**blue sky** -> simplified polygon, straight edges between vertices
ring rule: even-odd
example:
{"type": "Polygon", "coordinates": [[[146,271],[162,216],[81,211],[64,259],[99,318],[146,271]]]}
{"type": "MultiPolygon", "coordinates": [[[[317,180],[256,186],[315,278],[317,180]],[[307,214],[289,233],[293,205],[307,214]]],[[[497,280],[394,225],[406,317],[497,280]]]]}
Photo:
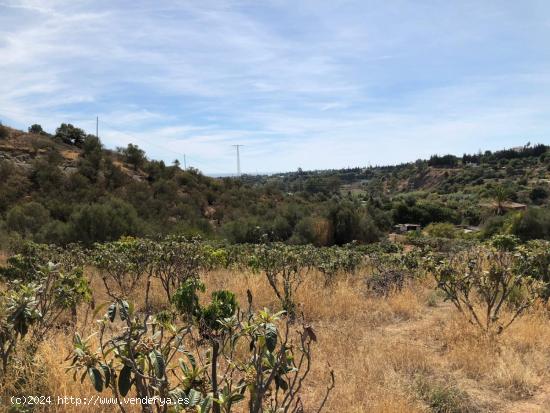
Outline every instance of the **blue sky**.
{"type": "Polygon", "coordinates": [[[51,132],[62,122],[71,122],[93,133],[97,114],[100,118],[100,136],[108,148],[134,143],[145,149],[150,157],[170,162],[187,154],[189,164],[211,174],[235,171],[234,144],[241,144],[242,170],[251,173],[399,163],[438,153],[460,153],[550,141],[550,3],[546,1],[465,0],[459,1],[341,1],[337,0],[193,1],[130,1],[0,0],[0,121],[23,129],[36,122],[51,132]]]}

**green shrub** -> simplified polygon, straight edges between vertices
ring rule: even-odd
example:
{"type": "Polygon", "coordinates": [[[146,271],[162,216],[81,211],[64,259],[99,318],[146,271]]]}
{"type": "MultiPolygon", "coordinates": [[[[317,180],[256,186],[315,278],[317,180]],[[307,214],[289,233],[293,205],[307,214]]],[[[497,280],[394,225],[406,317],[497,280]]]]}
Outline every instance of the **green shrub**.
{"type": "Polygon", "coordinates": [[[457,237],[457,230],[453,224],[447,223],[432,223],[427,226],[424,230],[426,233],[433,237],[441,238],[445,238],[452,239],[457,237]]]}
{"type": "Polygon", "coordinates": [[[500,249],[477,246],[451,255],[447,258],[439,259],[432,257],[428,259],[427,265],[434,275],[440,289],[444,291],[446,296],[465,317],[470,322],[489,335],[499,334],[512,324],[517,318],[533,305],[546,289],[546,284],[543,280],[539,280],[525,265],[525,260],[518,254],[500,249]],[[510,314],[505,316],[504,309],[510,310],[510,314]]]}
{"type": "Polygon", "coordinates": [[[499,250],[504,251],[514,251],[519,244],[520,240],[516,236],[504,234],[502,235],[496,235],[491,238],[489,242],[493,247],[499,250]]]}
{"type": "Polygon", "coordinates": [[[129,204],[121,200],[115,198],[103,203],[95,203],[88,205],[84,205],[72,214],[69,220],[71,227],[72,236],[75,241],[80,241],[89,246],[95,242],[109,241],[116,240],[123,236],[137,235],[140,231],[140,221],[134,208],[129,204]]]}
{"type": "Polygon", "coordinates": [[[33,124],[28,128],[28,132],[30,133],[39,134],[45,134],[45,132],[40,124],[33,124]]]}
{"type": "Polygon", "coordinates": [[[122,154],[125,161],[126,162],[133,166],[135,170],[142,168],[145,164],[147,160],[146,155],[145,157],[145,152],[136,145],[130,143],[126,148],[118,148],[118,152],[122,154]]]}
{"type": "Polygon", "coordinates": [[[62,123],[56,130],[55,137],[58,140],[66,144],[73,145],[80,147],[83,145],[85,139],[86,133],[81,129],[76,127],[71,124],[62,123]]]}
{"type": "Polygon", "coordinates": [[[536,187],[531,190],[529,194],[529,198],[534,202],[536,203],[540,202],[544,200],[549,196],[548,191],[546,188],[542,187],[536,187]]]}
{"type": "Polygon", "coordinates": [[[426,403],[432,413],[474,413],[479,412],[482,410],[474,404],[466,392],[447,382],[444,383],[438,380],[425,377],[419,377],[416,381],[416,385],[417,391],[420,396],[426,403]]]}
{"type": "Polygon", "coordinates": [[[527,209],[529,210],[514,215],[511,221],[511,225],[510,232],[524,241],[532,239],[543,239],[550,240],[550,208],[540,208],[535,207],[527,209]]]}
{"type": "Polygon", "coordinates": [[[33,237],[50,219],[49,211],[41,204],[37,202],[30,202],[28,203],[18,205],[9,210],[6,217],[6,225],[8,230],[17,232],[24,236],[33,237]]]}
{"type": "Polygon", "coordinates": [[[9,130],[4,126],[0,122],[0,139],[6,139],[9,135],[9,130]]]}

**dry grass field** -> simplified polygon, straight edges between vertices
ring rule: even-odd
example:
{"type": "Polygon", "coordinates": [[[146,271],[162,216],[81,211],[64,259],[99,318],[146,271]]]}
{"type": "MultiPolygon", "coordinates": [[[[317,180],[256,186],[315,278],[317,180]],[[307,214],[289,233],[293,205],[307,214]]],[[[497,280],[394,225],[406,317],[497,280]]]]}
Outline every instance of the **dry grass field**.
{"type": "MultiPolygon", "coordinates": [[[[299,292],[300,309],[318,334],[314,355],[314,365],[305,390],[304,405],[314,407],[323,395],[327,384],[330,364],[336,376],[336,386],[329,399],[325,411],[366,413],[465,412],[541,413],[550,411],[550,322],[547,309],[539,307],[519,319],[496,341],[487,340],[461,318],[459,313],[437,293],[431,280],[417,281],[387,298],[367,297],[360,271],[354,277],[338,279],[332,287],[324,288],[320,275],[310,274],[299,292]]],[[[95,393],[87,379],[82,385],[65,372],[67,355],[71,352],[71,331],[55,331],[42,343],[38,353],[39,366],[29,387],[31,393],[87,397],[95,393]]],[[[246,290],[251,289],[256,306],[276,308],[276,302],[267,283],[260,274],[217,271],[203,277],[209,290],[225,288],[236,292],[241,303],[246,302],[246,290]]],[[[43,412],[111,412],[114,408],[50,406],[43,412]]],[[[101,283],[92,276],[96,303],[108,300],[101,283]]],[[[90,325],[91,312],[85,305],[79,309],[79,325],[90,325]]],[[[162,302],[162,295],[159,288],[154,290],[153,302],[162,302]]],[[[2,393],[10,394],[7,387],[2,393]]],[[[140,296],[133,298],[138,303],[140,296]]]]}

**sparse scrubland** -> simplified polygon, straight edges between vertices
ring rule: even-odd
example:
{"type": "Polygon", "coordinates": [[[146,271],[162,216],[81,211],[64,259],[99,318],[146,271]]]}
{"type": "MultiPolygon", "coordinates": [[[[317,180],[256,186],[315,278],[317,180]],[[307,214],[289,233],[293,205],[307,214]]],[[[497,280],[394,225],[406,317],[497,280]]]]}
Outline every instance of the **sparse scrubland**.
{"type": "MultiPolygon", "coordinates": [[[[383,243],[369,246],[350,246],[321,250],[311,247],[291,247],[280,244],[225,246],[175,238],[158,242],[130,239],[99,245],[87,252],[75,246],[67,250],[30,244],[17,255],[4,256],[1,331],[3,355],[15,332],[19,331],[1,374],[3,401],[11,395],[93,396],[134,395],[189,395],[198,404],[187,411],[267,411],[276,404],[280,411],[316,412],[322,404],[326,412],[546,412],[550,410],[550,325],[547,288],[549,259],[548,244],[540,241],[523,245],[514,237],[496,237],[490,243],[471,245],[440,243],[440,248],[383,243]],[[48,287],[49,307],[41,307],[48,287]],[[212,403],[212,391],[223,395],[212,403]],[[213,356],[217,371],[212,376],[213,356]],[[41,287],[29,293],[32,285],[41,287]]],[[[118,412],[119,406],[76,406],[49,405],[27,410],[38,412],[118,412]]],[[[141,411],[139,407],[124,406],[125,411],[141,411]]],[[[156,405],[151,411],[164,411],[156,405]]]]}

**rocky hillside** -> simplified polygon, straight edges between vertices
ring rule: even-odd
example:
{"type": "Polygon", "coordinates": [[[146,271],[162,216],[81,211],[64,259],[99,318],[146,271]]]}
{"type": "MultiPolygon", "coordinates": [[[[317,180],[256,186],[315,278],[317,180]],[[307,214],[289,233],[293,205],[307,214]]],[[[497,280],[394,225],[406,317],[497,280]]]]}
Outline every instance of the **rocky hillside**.
{"type": "Polygon", "coordinates": [[[78,148],[73,146],[54,141],[51,137],[39,134],[29,133],[3,126],[7,132],[7,136],[0,140],[0,160],[11,161],[15,166],[30,170],[33,161],[37,159],[45,158],[53,151],[60,155],[62,159],[61,169],[70,172],[76,171],[76,162],[82,151],[78,148]]]}

